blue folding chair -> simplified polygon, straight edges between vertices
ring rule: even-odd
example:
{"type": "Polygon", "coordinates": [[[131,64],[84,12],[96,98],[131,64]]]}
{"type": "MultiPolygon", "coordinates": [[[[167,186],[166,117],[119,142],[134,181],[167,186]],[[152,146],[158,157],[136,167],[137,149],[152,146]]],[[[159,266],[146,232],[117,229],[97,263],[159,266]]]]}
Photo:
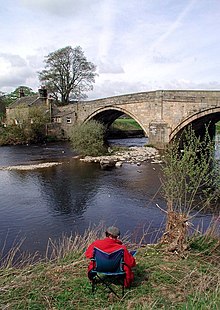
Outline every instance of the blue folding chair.
{"type": "Polygon", "coordinates": [[[103,284],[112,292],[118,297],[120,298],[118,294],[113,289],[111,285],[114,283],[122,285],[122,298],[124,295],[124,284],[125,272],[123,268],[124,262],[124,250],[120,249],[111,253],[107,253],[97,248],[94,248],[94,252],[92,260],[93,262],[93,268],[88,275],[92,282],[92,292],[94,293],[96,285],[99,282],[103,284]]]}

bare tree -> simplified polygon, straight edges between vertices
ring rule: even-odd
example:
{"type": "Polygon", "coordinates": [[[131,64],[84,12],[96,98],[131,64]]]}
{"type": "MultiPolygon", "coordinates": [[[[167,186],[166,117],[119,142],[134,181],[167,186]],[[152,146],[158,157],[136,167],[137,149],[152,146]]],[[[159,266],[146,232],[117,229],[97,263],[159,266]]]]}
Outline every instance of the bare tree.
{"type": "Polygon", "coordinates": [[[56,100],[60,100],[62,105],[68,104],[70,100],[76,100],[83,99],[87,97],[85,93],[93,89],[93,85],[91,85],[95,82],[96,70],[96,66],[92,63],[87,60],[80,46],[73,48],[70,46],[64,47],[66,48],[59,49],[45,57],[45,62],[46,64],[45,69],[39,72],[39,80],[46,86],[48,90],[56,100]]]}

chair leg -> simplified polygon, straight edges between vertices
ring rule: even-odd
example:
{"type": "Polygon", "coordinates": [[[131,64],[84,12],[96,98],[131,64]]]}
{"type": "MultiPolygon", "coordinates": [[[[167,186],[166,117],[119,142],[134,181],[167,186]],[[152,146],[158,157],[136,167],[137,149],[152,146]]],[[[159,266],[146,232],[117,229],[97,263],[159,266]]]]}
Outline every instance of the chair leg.
{"type": "Polygon", "coordinates": [[[101,282],[102,283],[104,284],[106,288],[110,290],[114,295],[115,293],[115,297],[116,295],[120,300],[120,296],[115,292],[117,291],[113,290],[113,287],[112,289],[111,284],[109,284],[105,281],[106,280],[102,278],[97,275],[97,276],[101,282]]]}
{"type": "Polygon", "coordinates": [[[122,288],[122,296],[120,297],[116,292],[111,286],[111,283],[107,283],[109,282],[105,280],[105,279],[101,277],[97,274],[96,277],[95,277],[91,280],[92,286],[92,293],[95,293],[95,289],[96,281],[98,278],[100,282],[108,289],[119,298],[119,299],[124,296],[125,287],[124,284],[124,279],[125,278],[119,279],[119,284],[121,284],[122,288]]]}
{"type": "Polygon", "coordinates": [[[95,289],[95,279],[93,279],[92,282],[92,292],[94,295],[95,289]]]}

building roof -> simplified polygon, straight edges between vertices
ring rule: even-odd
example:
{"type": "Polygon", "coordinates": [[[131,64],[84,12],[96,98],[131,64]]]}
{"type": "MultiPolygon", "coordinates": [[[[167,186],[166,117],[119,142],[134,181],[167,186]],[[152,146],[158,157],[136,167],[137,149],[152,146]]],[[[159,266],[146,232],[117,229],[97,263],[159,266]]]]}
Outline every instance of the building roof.
{"type": "Polygon", "coordinates": [[[40,98],[39,95],[35,95],[31,96],[25,96],[17,99],[7,107],[10,108],[15,108],[19,106],[20,105],[30,107],[28,106],[36,105],[40,105],[45,102],[45,99],[47,98],[40,98]]]}

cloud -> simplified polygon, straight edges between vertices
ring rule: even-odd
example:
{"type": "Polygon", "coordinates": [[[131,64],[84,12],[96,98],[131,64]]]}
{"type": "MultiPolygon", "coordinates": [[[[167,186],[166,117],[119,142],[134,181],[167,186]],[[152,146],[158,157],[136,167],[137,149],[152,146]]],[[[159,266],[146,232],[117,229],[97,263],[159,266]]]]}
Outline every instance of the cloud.
{"type": "Polygon", "coordinates": [[[89,100],[90,99],[95,99],[108,97],[138,92],[142,91],[146,91],[147,87],[145,84],[142,84],[138,82],[134,83],[129,83],[125,81],[104,80],[99,83],[95,84],[93,92],[88,93],[89,100]]]}
{"type": "Polygon", "coordinates": [[[83,14],[99,2],[101,1],[99,0],[93,0],[92,4],[90,0],[58,0],[20,0],[23,6],[31,10],[36,10],[49,14],[63,17],[72,15],[83,14]]]}
{"type": "Polygon", "coordinates": [[[98,70],[100,74],[119,74],[124,73],[124,69],[123,68],[120,64],[115,62],[113,58],[112,61],[108,60],[109,59],[104,59],[104,60],[99,62],[98,65],[98,70]]]}
{"type": "Polygon", "coordinates": [[[19,56],[20,55],[10,54],[0,53],[0,64],[1,68],[0,75],[0,87],[5,88],[3,89],[8,89],[12,87],[16,88],[17,86],[26,84],[27,79],[33,77],[35,73],[26,61],[26,60],[19,56]]]}
{"type": "Polygon", "coordinates": [[[192,9],[197,0],[192,0],[187,3],[187,5],[181,11],[176,19],[170,23],[170,25],[166,31],[152,44],[151,49],[155,50],[154,49],[159,46],[173,34],[177,29],[179,27],[183,26],[182,20],[183,22],[183,20],[192,9]]]}
{"type": "Polygon", "coordinates": [[[199,81],[197,82],[190,80],[186,80],[182,79],[184,80],[173,80],[166,82],[163,83],[163,89],[176,89],[193,90],[219,90],[220,88],[220,82],[216,81],[202,82],[199,81]]]}
{"type": "Polygon", "coordinates": [[[88,98],[92,100],[92,99],[96,99],[133,93],[145,92],[159,90],[181,90],[179,89],[188,90],[220,90],[220,82],[216,81],[206,82],[196,82],[189,80],[180,79],[178,80],[174,80],[168,81],[162,80],[149,80],[145,82],[128,82],[116,80],[115,81],[111,80],[106,80],[99,83],[95,84],[93,92],[88,93],[88,98]]]}
{"type": "Polygon", "coordinates": [[[159,52],[155,52],[155,53],[152,58],[153,63],[159,64],[163,64],[176,63],[180,61],[177,56],[166,56],[166,55],[159,52]]]}
{"type": "Polygon", "coordinates": [[[4,61],[9,63],[11,66],[22,67],[26,65],[27,65],[25,61],[21,56],[13,54],[0,53],[0,58],[2,62],[4,61]]]}
{"type": "Polygon", "coordinates": [[[97,66],[99,76],[94,87],[94,91],[87,93],[89,97],[102,97],[127,93],[159,89],[178,88],[199,88],[210,89],[218,87],[219,71],[219,58],[220,48],[218,30],[220,26],[219,12],[220,8],[220,0],[212,0],[212,5],[207,7],[206,0],[189,0],[185,1],[165,0],[151,1],[141,0],[137,1],[95,0],[9,0],[2,2],[0,16],[1,23],[0,32],[0,87],[18,87],[14,83],[25,84],[34,89],[39,86],[37,73],[44,68],[44,57],[58,49],[69,45],[73,47],[80,45],[85,53],[86,58],[97,66]]]}

